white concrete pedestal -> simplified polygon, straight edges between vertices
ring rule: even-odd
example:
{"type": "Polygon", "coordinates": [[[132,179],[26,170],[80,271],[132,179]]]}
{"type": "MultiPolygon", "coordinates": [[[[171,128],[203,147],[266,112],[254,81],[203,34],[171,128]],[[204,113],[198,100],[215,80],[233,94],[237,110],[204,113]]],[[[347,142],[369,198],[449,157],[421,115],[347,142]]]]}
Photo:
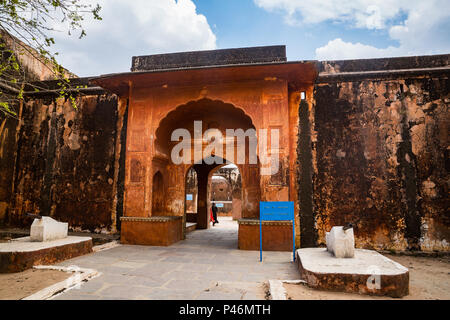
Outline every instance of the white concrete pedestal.
{"type": "Polygon", "coordinates": [[[59,222],[55,220],[50,217],[45,217],[45,216],[40,219],[35,219],[31,227],[30,233],[30,237],[31,241],[36,242],[43,242],[61,239],[67,238],[68,234],[68,223],[59,222]]]}
{"type": "Polygon", "coordinates": [[[338,226],[332,228],[330,232],[326,233],[326,238],[327,250],[331,253],[337,258],[354,258],[355,246],[353,228],[348,229],[344,231],[342,226],[338,226]]]}

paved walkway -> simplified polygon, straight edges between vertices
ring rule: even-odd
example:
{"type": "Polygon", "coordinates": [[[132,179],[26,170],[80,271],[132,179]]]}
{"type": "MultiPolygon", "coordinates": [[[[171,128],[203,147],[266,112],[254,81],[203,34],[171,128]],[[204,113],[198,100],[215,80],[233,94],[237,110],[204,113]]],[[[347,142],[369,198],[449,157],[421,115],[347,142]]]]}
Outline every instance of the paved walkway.
{"type": "Polygon", "coordinates": [[[197,230],[187,234],[187,239],[169,247],[132,246],[123,245],[107,250],[68,260],[57,265],[91,268],[101,271],[102,275],[85,283],[78,289],[73,289],[53,298],[58,300],[71,299],[153,299],[169,300],[184,299],[190,300],[197,299],[214,300],[265,299],[264,283],[270,279],[294,280],[299,278],[299,273],[292,261],[292,252],[263,252],[263,263],[259,263],[259,251],[245,251],[237,249],[238,229],[237,223],[229,218],[222,217],[216,227],[206,230],[197,230]]]}

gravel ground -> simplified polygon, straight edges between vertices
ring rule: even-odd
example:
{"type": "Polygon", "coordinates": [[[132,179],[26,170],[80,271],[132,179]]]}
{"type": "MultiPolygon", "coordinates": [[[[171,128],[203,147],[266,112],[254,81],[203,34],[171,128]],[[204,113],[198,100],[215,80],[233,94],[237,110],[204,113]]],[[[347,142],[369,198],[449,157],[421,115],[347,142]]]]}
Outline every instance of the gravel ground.
{"type": "Polygon", "coordinates": [[[45,288],[65,280],[71,276],[71,273],[53,270],[44,270],[30,269],[23,272],[8,274],[0,274],[0,300],[20,300],[45,288]]]}

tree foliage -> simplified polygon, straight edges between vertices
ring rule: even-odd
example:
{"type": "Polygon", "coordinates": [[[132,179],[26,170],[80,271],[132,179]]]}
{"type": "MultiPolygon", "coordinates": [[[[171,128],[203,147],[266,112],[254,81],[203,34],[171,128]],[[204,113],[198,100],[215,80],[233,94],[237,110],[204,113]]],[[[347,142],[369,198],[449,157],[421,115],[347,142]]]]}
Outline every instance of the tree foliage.
{"type": "Polygon", "coordinates": [[[50,35],[63,25],[69,35],[77,31],[80,39],[86,35],[82,24],[85,18],[89,16],[97,20],[101,20],[99,13],[101,8],[98,4],[94,5],[89,4],[82,0],[0,0],[0,115],[17,116],[15,107],[21,98],[22,100],[26,87],[38,92],[39,87],[32,82],[24,67],[20,64],[20,56],[27,54],[40,61],[49,69],[58,81],[59,94],[69,99],[76,108],[75,99],[68,90],[71,86],[69,73],[58,63],[56,57],[58,53],[52,51],[52,47],[55,43],[55,39],[50,35]],[[20,41],[16,41],[14,48],[7,44],[11,34],[20,41]]]}

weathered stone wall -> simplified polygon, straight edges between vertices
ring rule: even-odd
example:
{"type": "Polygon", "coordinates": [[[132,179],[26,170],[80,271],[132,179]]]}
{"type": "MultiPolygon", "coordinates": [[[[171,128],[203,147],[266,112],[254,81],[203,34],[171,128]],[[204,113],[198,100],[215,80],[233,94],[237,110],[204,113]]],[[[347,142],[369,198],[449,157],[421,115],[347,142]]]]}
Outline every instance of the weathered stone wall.
{"type": "MultiPolygon", "coordinates": [[[[18,98],[19,92],[19,87],[6,80],[13,77],[19,80],[24,78],[28,81],[50,80],[55,78],[53,71],[54,67],[52,63],[44,61],[46,59],[38,59],[39,53],[21,41],[5,32],[0,29],[0,43],[2,46],[2,54],[0,57],[5,62],[13,51],[20,66],[20,70],[10,71],[5,71],[0,82],[0,101],[4,102],[9,101],[9,107],[17,114],[14,116],[0,112],[0,225],[3,225],[7,219],[13,193],[14,181],[14,169],[18,154],[18,128],[20,127],[21,111],[21,105],[18,98]]],[[[77,77],[66,70],[65,71],[66,75],[72,77],[77,77]]],[[[34,88],[25,87],[25,91],[30,90],[34,90],[34,88]]]]}
{"type": "Polygon", "coordinates": [[[117,181],[117,164],[116,157],[120,156],[120,150],[116,150],[117,129],[118,119],[118,102],[115,96],[104,94],[99,95],[85,95],[77,100],[78,109],[74,109],[69,102],[49,97],[29,99],[24,105],[18,143],[17,161],[14,178],[14,194],[9,212],[8,223],[13,226],[28,226],[33,220],[26,217],[27,213],[47,214],[61,221],[68,222],[71,230],[87,230],[99,232],[114,231],[116,211],[114,207],[114,199],[117,195],[117,188],[113,188],[117,181]]]}
{"type": "Polygon", "coordinates": [[[395,250],[420,249],[425,251],[450,249],[450,221],[448,193],[449,167],[449,76],[448,56],[428,57],[341,62],[322,62],[320,68],[322,72],[315,87],[311,136],[312,140],[312,155],[314,171],[312,176],[314,220],[319,244],[325,244],[325,233],[333,226],[351,222],[355,224],[356,243],[358,247],[395,250]],[[395,71],[393,67],[402,68],[406,66],[421,68],[435,68],[435,70],[411,70],[395,71]]]}
{"type": "Polygon", "coordinates": [[[15,161],[16,143],[16,130],[18,122],[15,118],[0,117],[0,226],[4,223],[11,198],[13,174],[13,170],[15,161]]]}

